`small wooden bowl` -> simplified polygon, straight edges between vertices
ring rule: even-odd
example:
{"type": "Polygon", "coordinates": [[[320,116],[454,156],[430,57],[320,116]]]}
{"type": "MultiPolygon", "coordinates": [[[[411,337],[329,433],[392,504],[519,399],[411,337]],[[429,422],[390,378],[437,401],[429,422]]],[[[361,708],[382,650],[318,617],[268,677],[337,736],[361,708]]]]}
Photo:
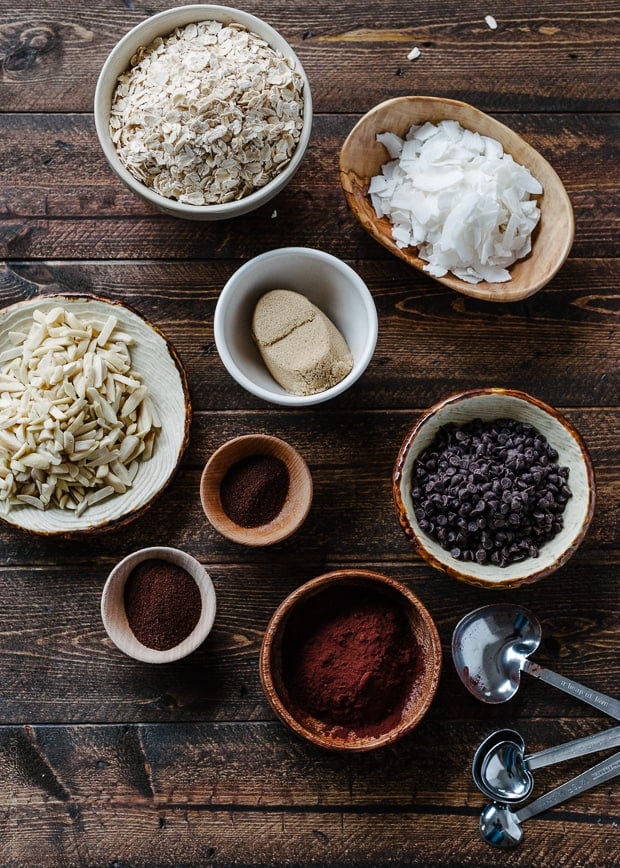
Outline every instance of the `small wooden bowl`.
{"type": "Polygon", "coordinates": [[[283,541],[297,531],[305,520],[311,507],[313,492],[312,478],[307,464],[303,458],[291,445],[274,436],[259,434],[249,434],[232,439],[215,451],[207,463],[201,476],[200,495],[203,508],[209,521],[218,532],[232,541],[248,546],[267,546],[283,541]],[[257,455],[267,455],[280,459],[287,467],[290,481],[288,495],[281,511],[270,523],[249,528],[242,527],[234,522],[223,510],[220,493],[221,484],[230,467],[243,459],[257,455]]]}
{"type": "Polygon", "coordinates": [[[390,158],[383,145],[376,141],[377,134],[389,131],[403,138],[412,125],[427,122],[437,123],[446,119],[456,120],[465,128],[496,139],[514,160],[528,168],[543,187],[543,194],[538,199],[541,217],[533,236],[531,254],[510,266],[511,280],[505,283],[487,283],[470,284],[449,273],[443,277],[434,279],[462,294],[489,301],[510,302],[526,298],[544,287],[559,270],[569,254],[574,239],[574,219],[571,203],[562,182],[548,162],[516,133],[495,119],[468,104],[456,100],[423,96],[406,96],[382,102],[371,110],[356,124],[343,145],[340,157],[340,179],[349,207],[365,229],[380,243],[397,256],[421,272],[427,263],[418,257],[416,248],[399,249],[393,240],[391,224],[387,217],[378,218],[367,193],[370,180],[390,158]]]}
{"type": "Polygon", "coordinates": [[[438,687],[442,661],[441,645],[436,627],[431,616],[418,598],[404,585],[387,576],[367,570],[343,569],[324,574],[299,587],[282,602],[271,618],[262,642],[259,665],[261,682],[268,700],[281,721],[300,737],[320,747],[335,750],[363,752],[391,744],[409,733],[416,727],[428,710],[438,687]],[[283,644],[291,616],[299,613],[313,597],[335,589],[350,590],[353,601],[361,590],[371,591],[393,602],[407,616],[421,662],[421,666],[410,697],[405,704],[401,719],[392,729],[378,736],[360,736],[316,719],[292,700],[284,680],[283,644]]]}
{"type": "Polygon", "coordinates": [[[214,587],[210,577],[202,565],[193,557],[178,549],[167,547],[149,547],[137,551],[127,556],[114,567],[104,586],[101,603],[101,616],[106,632],[114,644],[125,654],[137,660],[148,663],[160,664],[173,662],[189,655],[204,642],[210,632],[214,622],[216,611],[216,597],[214,587]],[[162,651],[145,646],[135,637],[128,623],[124,602],[124,592],[127,579],[133,569],[140,563],[149,559],[165,560],[186,570],[195,580],[200,591],[202,606],[200,617],[193,631],[178,646],[162,651]]]}
{"type": "Polygon", "coordinates": [[[393,473],[393,495],[401,526],[416,552],[434,567],[463,582],[489,589],[509,589],[533,583],[555,571],[571,557],[584,538],[593,516],[595,500],[595,480],[590,456],[580,435],[558,411],[524,392],[495,388],[468,390],[449,396],[428,409],[411,428],[404,439],[397,457],[393,473]],[[530,424],[543,434],[559,455],[557,463],[570,469],[568,484],[572,492],[563,514],[564,527],[554,538],[544,543],[537,558],[530,557],[502,568],[497,565],[458,561],[434,539],[420,529],[411,497],[413,467],[416,460],[432,442],[440,428],[449,423],[462,425],[478,418],[484,420],[508,418],[530,424]]]}

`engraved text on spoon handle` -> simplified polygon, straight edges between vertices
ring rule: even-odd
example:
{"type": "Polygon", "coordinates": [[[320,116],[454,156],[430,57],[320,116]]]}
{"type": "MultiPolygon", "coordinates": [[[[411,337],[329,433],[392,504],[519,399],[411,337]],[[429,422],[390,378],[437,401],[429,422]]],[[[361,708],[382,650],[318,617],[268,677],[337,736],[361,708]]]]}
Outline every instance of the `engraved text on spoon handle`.
{"type": "Polygon", "coordinates": [[[578,794],[607,781],[620,774],[620,751],[611,757],[599,763],[588,770],[540,797],[533,802],[516,812],[515,817],[520,823],[569,799],[578,794]]]}
{"type": "Polygon", "coordinates": [[[559,689],[604,712],[616,720],[620,720],[620,700],[614,698],[589,688],[543,667],[529,660],[525,660],[522,666],[523,671],[559,689]]]}
{"type": "Polygon", "coordinates": [[[620,746],[620,725],[598,733],[580,738],[536,752],[525,757],[527,765],[530,770],[551,765],[556,763],[614,747],[620,746]]]}

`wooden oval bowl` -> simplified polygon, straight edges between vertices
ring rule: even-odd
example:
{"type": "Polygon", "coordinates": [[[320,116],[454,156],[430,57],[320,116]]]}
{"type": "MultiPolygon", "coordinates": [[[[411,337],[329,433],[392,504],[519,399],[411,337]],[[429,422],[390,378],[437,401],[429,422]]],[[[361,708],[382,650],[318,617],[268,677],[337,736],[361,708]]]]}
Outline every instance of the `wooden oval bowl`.
{"type": "Polygon", "coordinates": [[[424,96],[406,96],[385,101],[373,108],[356,124],[343,145],[340,156],[340,181],[350,208],[365,229],[381,244],[401,259],[422,272],[427,263],[418,257],[416,248],[399,249],[392,238],[392,226],[387,217],[378,218],[367,193],[370,180],[390,158],[383,145],[376,141],[377,134],[388,131],[404,137],[412,125],[427,122],[437,123],[446,119],[456,120],[465,128],[496,139],[517,162],[527,167],[543,187],[543,194],[537,197],[541,213],[540,221],[533,234],[531,254],[510,266],[511,280],[507,282],[470,284],[449,273],[435,280],[462,294],[489,301],[508,302],[524,299],[538,291],[552,279],[567,258],[574,239],[574,219],[571,203],[561,180],[547,161],[516,133],[498,121],[470,105],[456,100],[424,96]]]}
{"type": "Polygon", "coordinates": [[[465,583],[489,589],[509,589],[533,583],[554,572],[570,558],[583,540],[593,516],[595,500],[595,480],[591,460],[584,442],[576,430],[558,411],[524,392],[494,388],[467,391],[449,396],[426,411],[407,433],[397,457],[393,474],[393,495],[400,524],[416,552],[434,567],[465,583]],[[457,560],[434,539],[420,529],[414,510],[411,494],[413,469],[416,459],[432,442],[439,429],[449,423],[462,425],[477,418],[485,420],[509,418],[531,424],[544,435],[559,455],[557,464],[570,468],[568,483],[572,493],[563,512],[564,527],[556,536],[541,546],[539,556],[503,567],[457,560]]]}
{"type": "Polygon", "coordinates": [[[46,295],[34,297],[0,311],[0,352],[11,346],[9,331],[28,331],[34,310],[47,311],[59,305],[79,316],[89,314],[103,321],[112,314],[117,318],[119,326],[137,341],[131,348],[132,368],[141,376],[162,423],[156,439],[152,458],[141,463],[132,487],[88,508],[78,517],[71,511],[55,506],[40,510],[33,506],[15,507],[0,517],[12,526],[37,534],[62,537],[110,530],[135,519],[148,509],[171,481],[179,465],[189,440],[189,429],[192,415],[186,373],[175,349],[163,333],[125,303],[88,295],[46,295]]]}
{"type": "Polygon", "coordinates": [[[261,682],[268,700],[281,721],[298,736],[325,749],[359,752],[368,751],[393,743],[411,732],[420,722],[428,710],[438,687],[442,661],[441,645],[436,627],[430,614],[418,598],[404,585],[385,575],[361,569],[343,569],[324,574],[299,587],[282,602],[271,618],[262,642],[259,665],[261,682]],[[310,600],[315,601],[317,596],[336,589],[350,591],[353,601],[361,590],[370,591],[391,601],[408,619],[421,665],[410,697],[405,703],[401,719],[390,730],[377,736],[357,735],[341,726],[336,727],[319,720],[295,703],[287,690],[283,652],[287,631],[292,618],[300,613],[310,600]]]}
{"type": "Polygon", "coordinates": [[[101,616],[106,631],[111,640],[123,653],[141,662],[160,664],[168,663],[181,659],[196,650],[205,640],[212,629],[216,612],[216,596],[212,581],[205,569],[194,557],[179,549],[168,547],[149,547],[137,551],[127,556],[114,567],[104,586],[101,602],[101,616]],[[149,559],[164,560],[184,569],[194,578],[200,591],[202,608],[198,622],[191,633],[177,646],[164,650],[159,650],[145,646],[135,636],[128,623],[124,601],[125,584],[129,575],[138,564],[149,559]]]}
{"type": "Polygon", "coordinates": [[[306,461],[291,445],[276,437],[262,434],[249,434],[232,439],[215,451],[204,468],[201,479],[200,494],[203,509],[211,525],[226,538],[243,545],[259,547],[271,545],[283,541],[297,531],[305,520],[311,507],[313,492],[312,478],[306,461]],[[235,464],[245,458],[256,455],[267,455],[280,459],[287,467],[290,481],[288,494],[282,510],[274,519],[266,524],[248,528],[242,527],[231,520],[223,509],[220,493],[221,484],[228,470],[235,464]]]}

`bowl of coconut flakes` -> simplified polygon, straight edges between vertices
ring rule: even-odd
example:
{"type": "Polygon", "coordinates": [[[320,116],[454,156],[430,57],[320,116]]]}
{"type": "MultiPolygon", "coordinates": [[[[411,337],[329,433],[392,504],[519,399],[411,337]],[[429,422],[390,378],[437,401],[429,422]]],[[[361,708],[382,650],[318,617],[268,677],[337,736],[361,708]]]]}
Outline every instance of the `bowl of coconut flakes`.
{"type": "Polygon", "coordinates": [[[570,200],[559,176],[542,155],[511,129],[473,106],[453,99],[424,96],[405,96],[381,102],[358,121],[343,145],[340,157],[340,181],[351,211],[372,237],[402,260],[440,283],[462,294],[489,301],[506,302],[521,301],[544,287],[558,272],[570,252],[574,235],[574,218],[570,200]]]}
{"type": "Polygon", "coordinates": [[[247,12],[223,6],[199,4],[170,9],[146,19],[124,36],[112,50],[101,71],[95,92],[94,113],[98,137],[107,161],[116,174],[140,198],[172,216],[197,220],[223,220],[247,213],[267,203],[287,185],[299,167],[308,144],[312,123],[312,103],[308,79],[297,57],[283,37],[267,23],[247,12]]]}

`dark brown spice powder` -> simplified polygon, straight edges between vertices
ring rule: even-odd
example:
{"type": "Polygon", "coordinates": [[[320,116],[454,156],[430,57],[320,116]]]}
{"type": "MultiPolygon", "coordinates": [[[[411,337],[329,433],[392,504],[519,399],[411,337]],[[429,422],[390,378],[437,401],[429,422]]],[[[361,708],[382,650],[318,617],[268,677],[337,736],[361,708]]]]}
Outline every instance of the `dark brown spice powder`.
{"type": "Polygon", "coordinates": [[[281,459],[270,455],[253,455],[245,458],[232,465],[223,478],[220,488],[220,497],[223,509],[229,518],[241,527],[250,528],[266,524],[273,520],[282,510],[288,494],[290,481],[287,467],[281,459]]]}
{"type": "Polygon", "coordinates": [[[125,610],[130,628],[138,640],[147,647],[162,651],[178,646],[192,631],[198,622],[201,612],[201,596],[199,587],[193,577],[182,567],[164,560],[156,559],[147,559],[138,564],[130,573],[125,584],[124,595],[125,610]]]}

